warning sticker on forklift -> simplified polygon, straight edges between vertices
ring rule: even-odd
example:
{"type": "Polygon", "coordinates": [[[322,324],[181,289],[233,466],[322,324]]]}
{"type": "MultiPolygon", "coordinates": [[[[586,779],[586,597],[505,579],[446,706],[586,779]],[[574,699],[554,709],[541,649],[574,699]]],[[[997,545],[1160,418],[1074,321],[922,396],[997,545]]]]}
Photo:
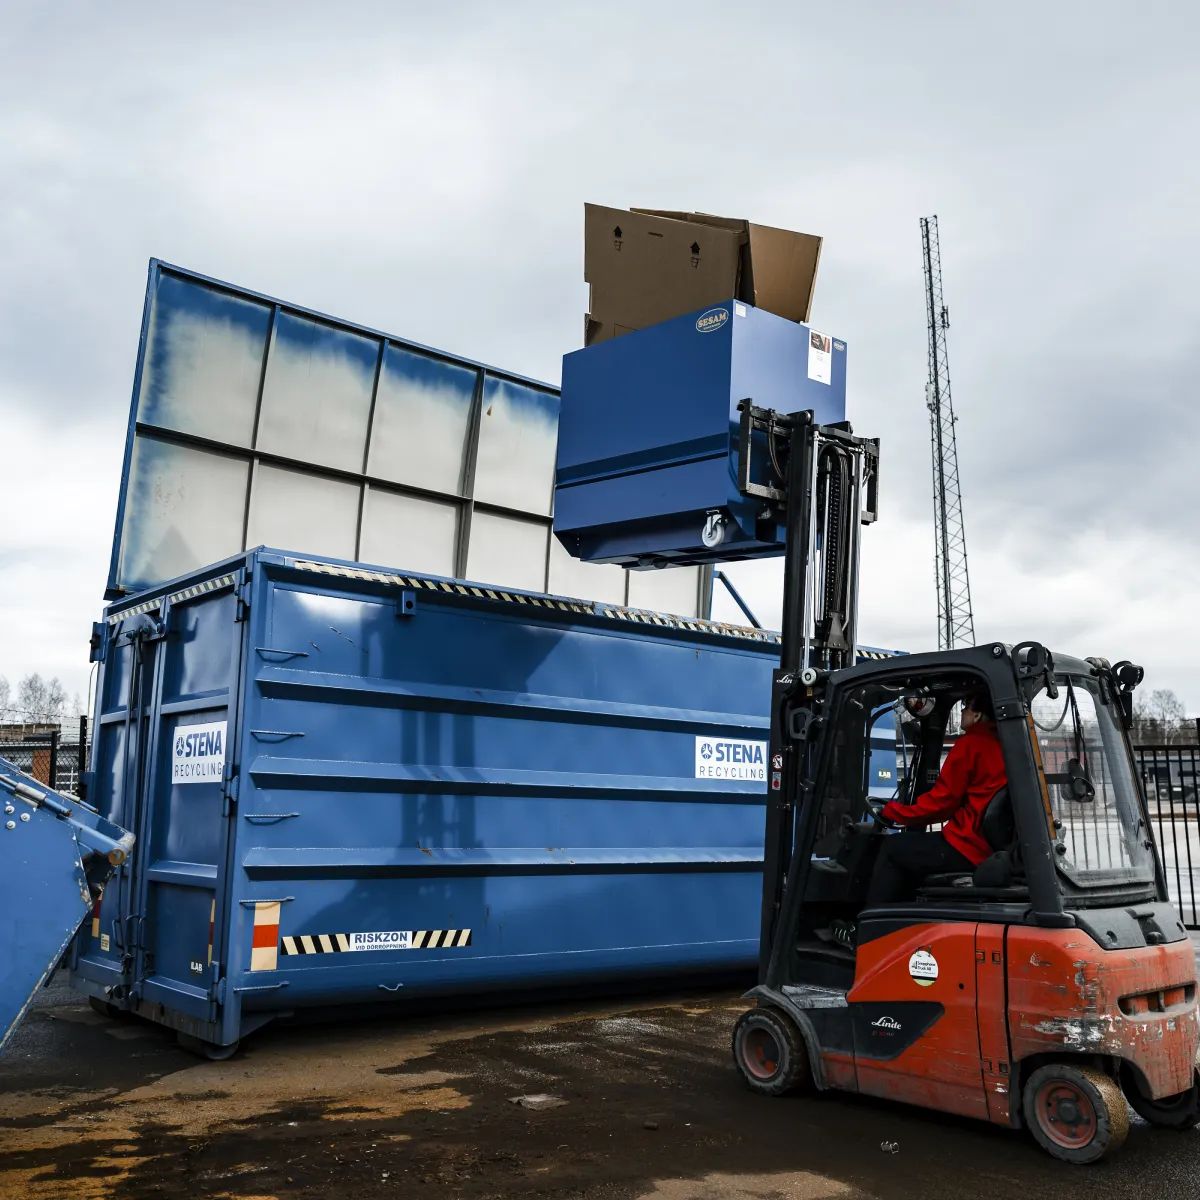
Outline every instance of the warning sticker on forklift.
{"type": "Polygon", "coordinates": [[[832,352],[830,336],[811,330],[810,337],[808,359],[808,379],[824,384],[831,384],[831,362],[832,352]]]}
{"type": "Polygon", "coordinates": [[[182,725],[176,728],[172,744],[171,781],[173,785],[218,782],[224,777],[227,722],[221,721],[206,724],[182,725]]]}
{"type": "Polygon", "coordinates": [[[930,986],[937,980],[939,973],[939,968],[936,958],[927,950],[919,949],[909,959],[909,973],[911,977],[919,986],[926,987],[930,986]]]}
{"type": "Polygon", "coordinates": [[[695,740],[695,778],[702,778],[760,781],[766,782],[767,743],[759,741],[724,739],[697,736],[695,740]]]}

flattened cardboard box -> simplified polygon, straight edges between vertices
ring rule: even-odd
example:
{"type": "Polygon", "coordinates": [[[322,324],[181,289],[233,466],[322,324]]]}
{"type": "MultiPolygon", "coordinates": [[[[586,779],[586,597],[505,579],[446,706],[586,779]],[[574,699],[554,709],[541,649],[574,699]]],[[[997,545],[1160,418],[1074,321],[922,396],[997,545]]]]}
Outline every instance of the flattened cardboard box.
{"type": "Polygon", "coordinates": [[[808,321],[822,238],[713,215],[642,209],[620,210],[585,204],[585,280],[590,284],[591,304],[584,331],[587,346],[733,297],[798,322],[808,321]]]}

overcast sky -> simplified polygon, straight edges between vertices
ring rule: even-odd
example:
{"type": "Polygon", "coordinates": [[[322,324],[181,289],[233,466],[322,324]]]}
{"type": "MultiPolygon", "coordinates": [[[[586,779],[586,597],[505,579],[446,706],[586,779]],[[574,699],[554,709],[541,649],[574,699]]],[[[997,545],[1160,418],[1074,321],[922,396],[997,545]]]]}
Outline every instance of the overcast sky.
{"type": "MultiPolygon", "coordinates": [[[[1143,661],[1150,686],[1170,686],[1200,712],[1200,565],[1197,558],[1200,325],[1200,92],[1195,62],[1200,8],[1179,4],[622,4],[49,4],[6,1],[0,9],[0,668],[11,681],[35,669],[86,691],[86,637],[101,608],[148,259],[151,255],[405,337],[557,383],[561,353],[578,346],[587,293],[581,277],[583,201],[705,210],[824,235],[813,322],[848,341],[851,416],[858,431],[883,437],[883,519],[864,536],[863,640],[917,650],[937,645],[919,216],[939,214],[972,583],[979,640],[1039,638],[1065,651],[1143,661]]],[[[778,620],[779,565],[734,569],[763,617],[778,620]]]]}

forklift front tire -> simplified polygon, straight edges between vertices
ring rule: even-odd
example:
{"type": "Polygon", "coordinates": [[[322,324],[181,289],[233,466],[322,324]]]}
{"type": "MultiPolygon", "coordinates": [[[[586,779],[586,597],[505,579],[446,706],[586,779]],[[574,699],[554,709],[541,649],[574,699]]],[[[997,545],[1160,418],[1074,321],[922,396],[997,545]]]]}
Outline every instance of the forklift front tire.
{"type": "Polygon", "coordinates": [[[1053,1062],[1034,1071],[1023,1087],[1023,1110],[1025,1121],[1039,1145],[1052,1156],[1068,1163],[1086,1164],[1098,1161],[1121,1146],[1129,1130],[1129,1115],[1124,1096],[1115,1082],[1098,1070],[1053,1062]]]}
{"type": "Polygon", "coordinates": [[[797,1090],[807,1090],[811,1085],[811,1072],[807,1053],[801,1033],[790,1019],[777,1009],[761,1007],[744,1012],[736,1023],[732,1034],[732,1047],[735,1064],[749,1087],[760,1094],[776,1096],[797,1090]]]}

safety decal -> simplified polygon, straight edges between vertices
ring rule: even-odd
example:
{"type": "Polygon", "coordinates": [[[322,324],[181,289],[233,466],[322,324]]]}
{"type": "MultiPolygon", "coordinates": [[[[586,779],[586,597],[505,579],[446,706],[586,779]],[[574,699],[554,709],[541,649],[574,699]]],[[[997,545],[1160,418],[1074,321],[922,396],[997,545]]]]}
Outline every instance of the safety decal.
{"type": "Polygon", "coordinates": [[[439,929],[412,931],[380,931],[286,936],[282,938],[282,951],[285,956],[390,950],[457,949],[471,946],[471,929],[439,929]]]}
{"type": "Polygon", "coordinates": [[[277,969],[281,901],[255,901],[250,971],[268,971],[277,969]]]}
{"type": "Polygon", "coordinates": [[[910,976],[918,986],[929,987],[937,980],[939,973],[939,965],[932,953],[924,949],[919,949],[910,957],[908,967],[910,976]]]}
{"type": "Polygon", "coordinates": [[[831,337],[812,329],[809,336],[808,378],[816,382],[828,385],[831,381],[831,337]]]}

